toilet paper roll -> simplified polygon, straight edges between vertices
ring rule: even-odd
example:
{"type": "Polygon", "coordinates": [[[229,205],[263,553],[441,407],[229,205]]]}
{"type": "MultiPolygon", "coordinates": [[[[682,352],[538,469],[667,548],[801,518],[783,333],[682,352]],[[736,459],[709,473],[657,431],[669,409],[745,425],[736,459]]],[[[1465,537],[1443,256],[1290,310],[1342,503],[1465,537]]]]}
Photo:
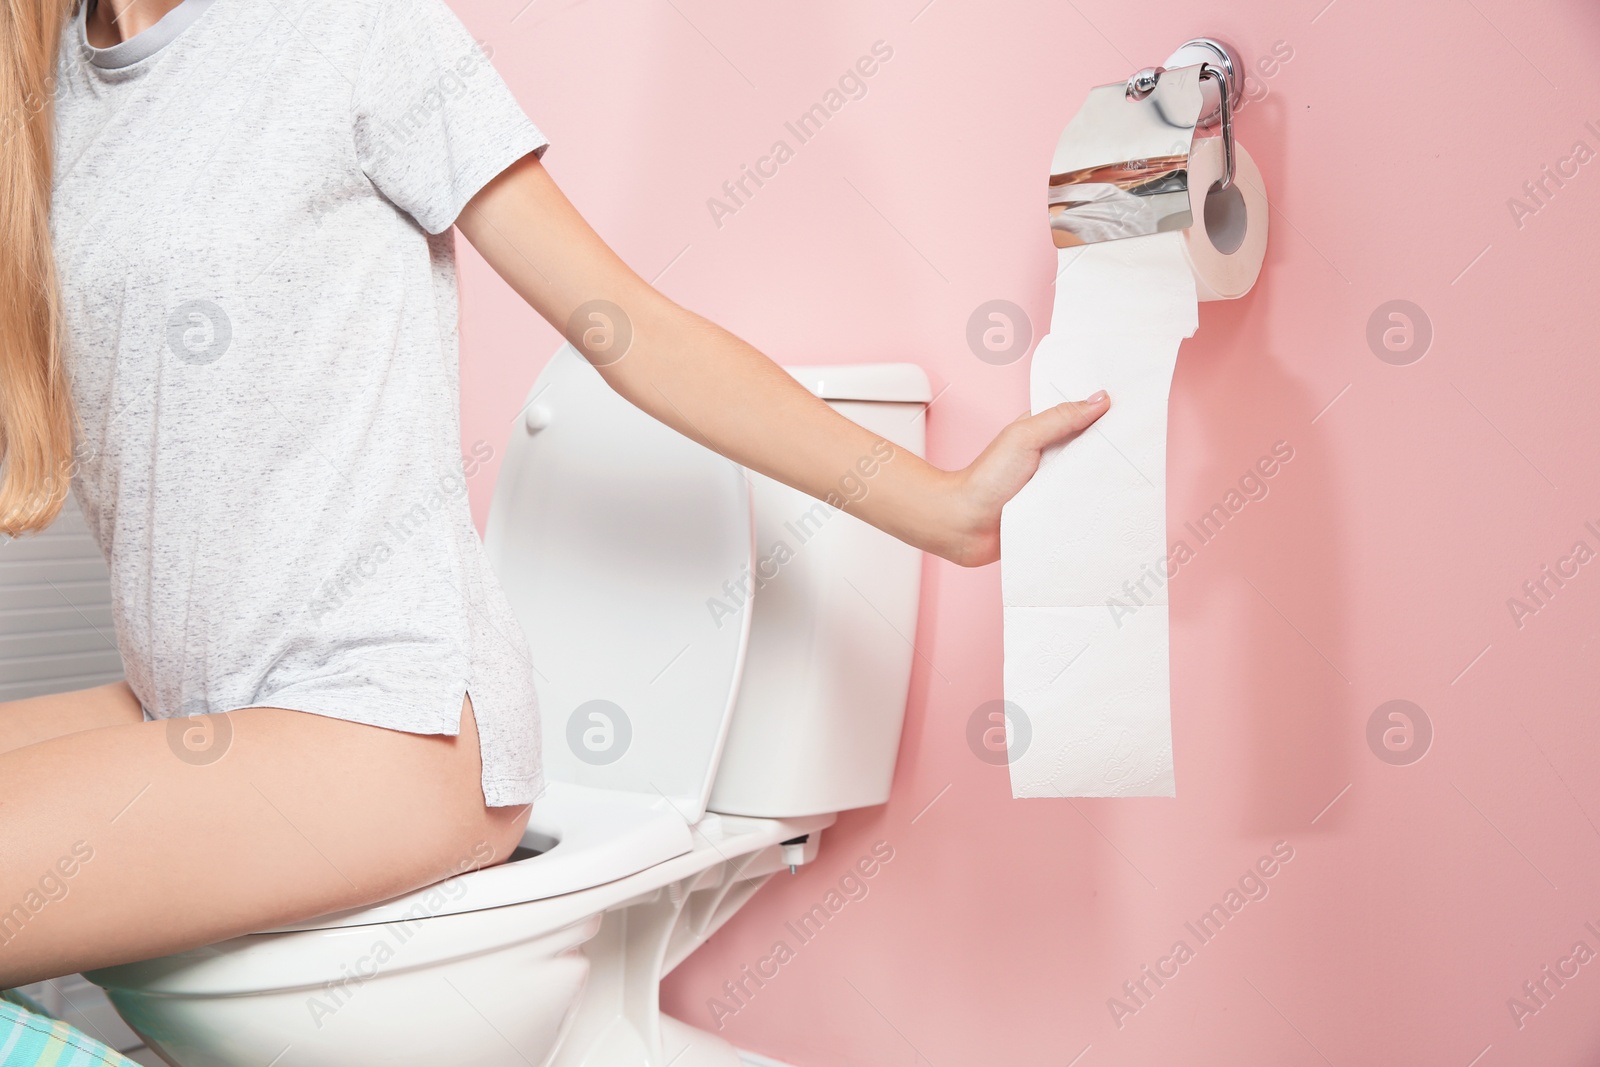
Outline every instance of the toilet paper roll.
{"type": "Polygon", "coordinates": [[[1169,552],[1165,516],[1167,402],[1179,345],[1196,329],[1198,301],[1242,297],[1258,276],[1266,247],[1267,209],[1260,173],[1243,147],[1237,145],[1234,190],[1207,195],[1223,168],[1220,139],[1203,138],[1195,141],[1190,172],[1193,223],[1188,229],[1060,249],[1051,330],[1034,351],[1029,382],[1033,412],[1106,389],[1111,410],[1078,438],[1047,452],[1035,477],[1004,509],[1001,528],[1004,619],[1004,690],[1008,717],[1026,719],[1007,731],[1013,796],[1175,796],[1170,717],[1167,581],[1182,552],[1169,552]]]}

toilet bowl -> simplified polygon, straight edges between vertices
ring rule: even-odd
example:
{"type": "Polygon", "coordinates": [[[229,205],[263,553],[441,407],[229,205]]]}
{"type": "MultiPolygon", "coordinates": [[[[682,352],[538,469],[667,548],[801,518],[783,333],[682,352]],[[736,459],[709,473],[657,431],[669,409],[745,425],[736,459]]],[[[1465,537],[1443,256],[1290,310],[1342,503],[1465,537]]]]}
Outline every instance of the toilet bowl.
{"type": "MultiPolygon", "coordinates": [[[[775,875],[812,861],[838,812],[887,800],[909,687],[921,554],[845,513],[740,467],[664,427],[616,396],[572,346],[563,346],[534,385],[500,471],[485,540],[491,561],[524,630],[538,681],[547,788],[512,859],[382,903],[88,975],[153,1050],[178,1067],[348,1067],[359,1064],[608,1067],[738,1067],[739,1057],[723,1039],[660,1012],[659,982],[775,875]]],[[[902,449],[922,454],[928,379],[911,364],[791,368],[789,372],[839,411],[902,449]]],[[[838,496],[859,500],[882,463],[882,450],[839,474],[838,496]]]]}

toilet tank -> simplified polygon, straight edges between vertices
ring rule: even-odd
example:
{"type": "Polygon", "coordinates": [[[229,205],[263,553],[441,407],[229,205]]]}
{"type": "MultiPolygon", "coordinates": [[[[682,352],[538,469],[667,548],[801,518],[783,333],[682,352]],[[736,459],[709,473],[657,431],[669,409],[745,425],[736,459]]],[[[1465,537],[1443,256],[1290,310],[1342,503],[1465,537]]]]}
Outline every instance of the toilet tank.
{"type": "MultiPolygon", "coordinates": [[[[922,553],[859,519],[764,476],[751,472],[756,544],[753,570],[723,587],[718,614],[751,613],[748,649],[736,702],[708,806],[710,811],[761,817],[784,817],[828,813],[883,803],[889,795],[909,691],[919,599],[922,553]]],[[[909,453],[922,457],[925,447],[925,410],[931,395],[926,373],[911,363],[792,367],[788,371],[841,414],[909,453]]],[[[836,491],[847,500],[870,494],[881,467],[871,455],[858,471],[842,472],[836,491]]]]}

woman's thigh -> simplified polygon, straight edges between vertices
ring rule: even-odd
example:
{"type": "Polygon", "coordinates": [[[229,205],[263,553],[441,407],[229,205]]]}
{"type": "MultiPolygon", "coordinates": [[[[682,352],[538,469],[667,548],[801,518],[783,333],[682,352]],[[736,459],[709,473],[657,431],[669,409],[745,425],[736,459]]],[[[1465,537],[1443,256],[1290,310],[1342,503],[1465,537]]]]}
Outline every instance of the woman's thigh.
{"type": "Polygon", "coordinates": [[[407,734],[284,709],[256,708],[186,720],[128,723],[73,733],[0,755],[0,988],[102,966],[157,956],[395,896],[472,868],[499,862],[516,846],[528,809],[484,808],[475,722],[465,700],[460,737],[407,734]]]}
{"type": "Polygon", "coordinates": [[[124,681],[97,687],[52,695],[0,703],[0,754],[68,734],[110,726],[143,722],[141,703],[124,681]]]}

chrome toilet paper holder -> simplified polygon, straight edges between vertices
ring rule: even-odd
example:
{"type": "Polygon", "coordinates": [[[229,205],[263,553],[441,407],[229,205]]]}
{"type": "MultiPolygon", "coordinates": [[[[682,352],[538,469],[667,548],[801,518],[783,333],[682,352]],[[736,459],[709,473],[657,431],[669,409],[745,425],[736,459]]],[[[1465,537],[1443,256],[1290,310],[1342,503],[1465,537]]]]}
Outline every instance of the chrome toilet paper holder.
{"type": "Polygon", "coordinates": [[[1215,38],[1197,38],[1186,42],[1160,66],[1141,69],[1124,82],[1095,87],[1060,135],[1052,162],[1048,196],[1049,221],[1055,247],[1063,248],[1189,228],[1193,222],[1190,193],[1191,160],[1200,131],[1217,127],[1222,143],[1224,172],[1211,187],[1212,194],[1231,188],[1235,175],[1233,111],[1243,87],[1243,73],[1236,49],[1215,38]]]}

